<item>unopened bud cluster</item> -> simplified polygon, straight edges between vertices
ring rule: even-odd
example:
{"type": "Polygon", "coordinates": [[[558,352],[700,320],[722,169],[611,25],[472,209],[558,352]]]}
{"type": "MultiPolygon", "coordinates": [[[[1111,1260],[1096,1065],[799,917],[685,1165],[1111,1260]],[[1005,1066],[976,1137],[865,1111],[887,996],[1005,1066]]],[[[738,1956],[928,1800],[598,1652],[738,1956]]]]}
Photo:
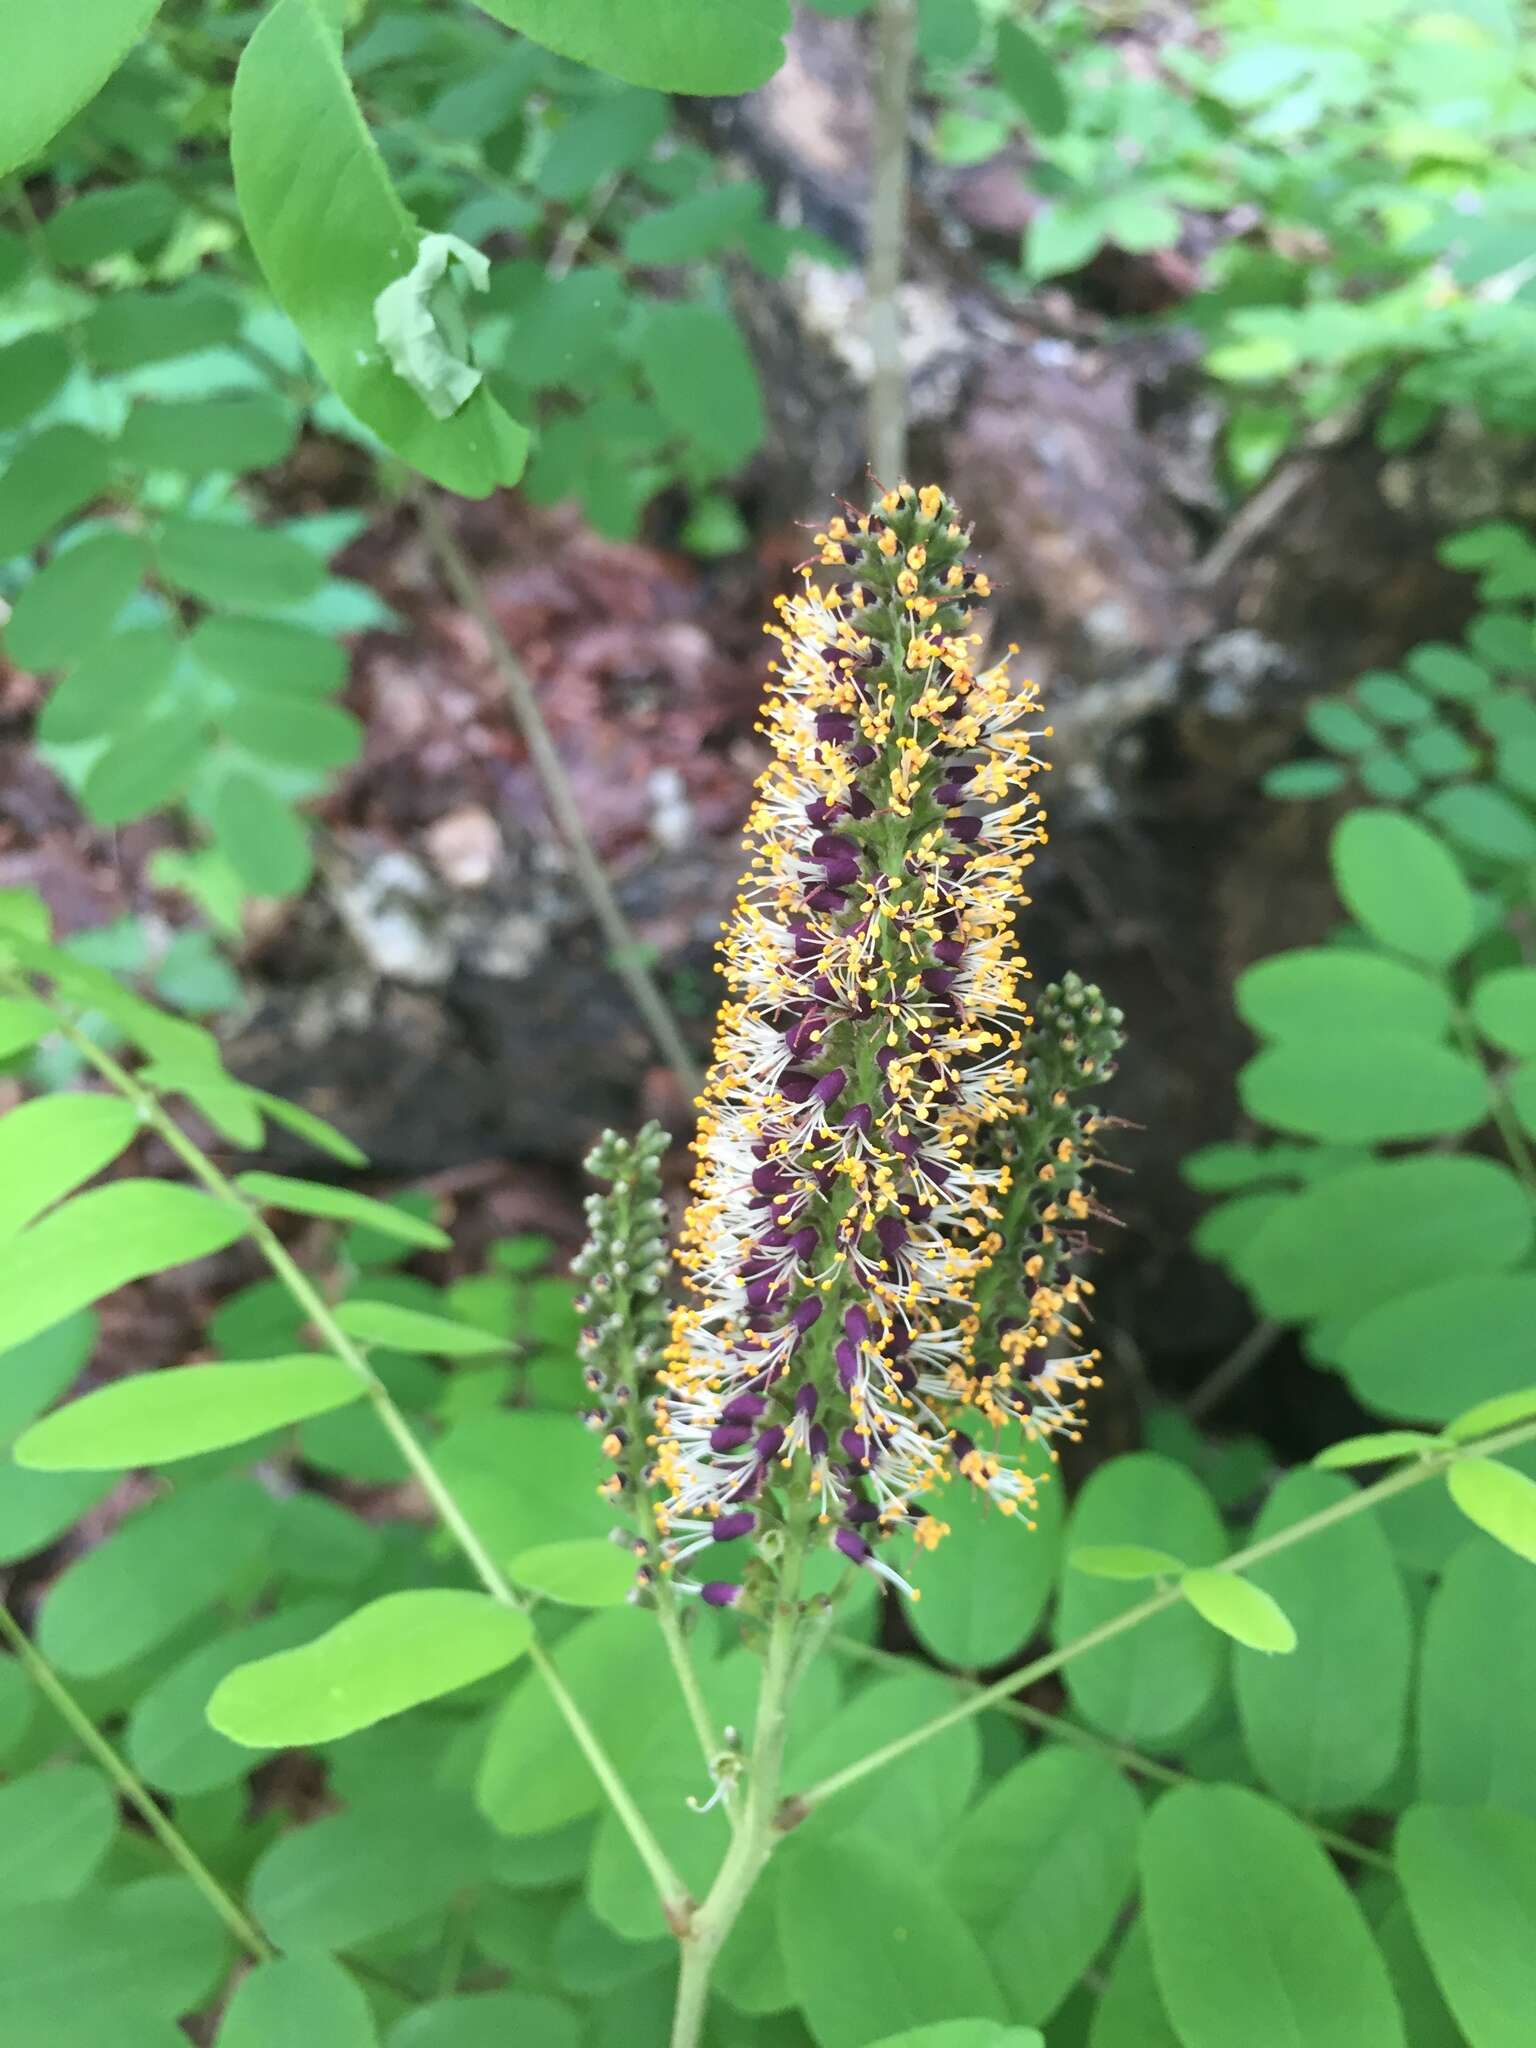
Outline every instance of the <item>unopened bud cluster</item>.
{"type": "MultiPolygon", "coordinates": [[[[1016,1115],[999,1121],[986,1136],[999,1166],[1002,1250],[977,1285],[977,1312],[1014,1378],[1022,1377],[1034,1389],[1035,1405],[1021,1421],[1026,1437],[1077,1439],[1082,1419],[1081,1393],[1098,1385],[1099,1353],[1080,1349],[1092,1286],[1075,1267],[1089,1248],[1087,1224],[1106,1215],[1088,1191],[1089,1173],[1100,1161],[1094,1144],[1105,1123],[1099,1110],[1079,1098],[1112,1077],[1124,1036],[1122,1011],[1107,1004],[1098,988],[1071,972],[1042,991],[1023,1043],[1029,1090],[1016,1115]]],[[[978,1380],[970,1397],[983,1411],[993,1406],[992,1390],[978,1380]]]]}
{"type": "Polygon", "coordinates": [[[587,1238],[572,1267],[585,1288],[576,1305],[583,1324],[578,1347],[589,1401],[588,1422],[599,1433],[610,1469],[601,1489],[623,1513],[631,1546],[641,1561],[640,1584],[646,1581],[658,1541],[648,1493],[652,1482],[652,1397],[667,1338],[669,1310],[664,1288],[669,1267],[660,1166],[668,1146],[667,1134],[650,1122],[631,1140],[606,1131],[585,1159],[588,1172],[609,1185],[585,1199],[587,1238]]]}

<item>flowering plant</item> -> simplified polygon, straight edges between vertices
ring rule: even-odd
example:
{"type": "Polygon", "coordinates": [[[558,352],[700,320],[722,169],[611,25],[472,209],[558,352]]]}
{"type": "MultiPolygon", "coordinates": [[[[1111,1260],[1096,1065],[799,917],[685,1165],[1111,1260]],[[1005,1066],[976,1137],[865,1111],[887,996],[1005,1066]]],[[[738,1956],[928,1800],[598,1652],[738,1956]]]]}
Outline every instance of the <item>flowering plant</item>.
{"type": "MultiPolygon", "coordinates": [[[[442,1289],[383,1265],[450,1242],[421,1204],[219,1163],[174,1105],[189,1104],[234,1152],[260,1149],[267,1117],[354,1167],[346,1137],[228,1071],[212,1033],[165,1014],[56,941],[40,900],[0,891],[0,1030],[21,1050],[54,1041],[101,1085],[45,1095],[6,1114],[0,1333],[14,1438],[0,1489],[0,1558],[38,1549],[122,1472],[154,1473],[118,1528],[43,1586],[33,1631],[0,1602],[0,1743],[32,1742],[13,1710],[21,1676],[59,1719],[1,1790],[35,1895],[3,1919],[25,2035],[55,2041],[66,1973],[32,1967],[66,1937],[110,1985],[131,1920],[136,1987],[168,2021],[220,2001],[220,2048],[292,2031],[377,2048],[374,2010],[421,1998],[390,2047],[495,2027],[573,2041],[574,2014],[533,1985],[607,2002],[591,2048],[691,2047],[1040,2048],[1033,2024],[1094,2007],[1093,2037],[1227,2048],[1257,2012],[1309,2040],[1398,2048],[1411,2036],[1495,2041],[1488,2013],[1520,2012],[1536,1822],[1482,1801],[1519,1777],[1519,1667],[1496,1653],[1531,1602],[1536,1389],[1434,1395],[1443,1430],[1394,1429],[1335,1445],[1274,1488],[1239,1546],[1193,1464],[1239,1451],[1193,1439],[1188,1462],[1141,1450],[1099,1462],[1062,1531],[1052,1461],[1098,1375],[1081,1266],[1100,1116],[1089,1100],[1113,1070],[1122,1019],[1073,974],[1035,994],[1018,950],[1022,872],[1040,841],[1033,692],[979,662],[959,523],[940,493],[899,490],[823,539],[804,591],[786,602],[750,870],[726,940],[731,993],[703,1106],[694,1199],[670,1257],[660,1130],[599,1144],[578,1321],[605,1477],[559,1380],[571,1322],[554,1326],[550,1362],[504,1356],[569,1284],[517,1257],[442,1289]],[[91,1303],[138,1278],[236,1247],[267,1272],[219,1311],[215,1360],[108,1379],[53,1405],[92,1347],[91,1303]],[[287,1483],[300,1463],[366,1482],[406,1476],[452,1551],[287,1483]],[[288,1829],[235,1788],[286,1749],[324,1772],[324,1812],[288,1829]],[[164,1658],[115,1746],[71,1688],[164,1658]],[[948,1672],[879,1648],[866,1627],[882,1582],[928,1600],[888,1604],[948,1672]],[[1417,1790],[1386,1850],[1413,1671],[1421,1663],[1417,1790]],[[306,1272],[274,1216],[349,1227],[326,1274],[306,1272]],[[182,1874],[97,1885],[123,1811],[135,1816],[111,1865],[132,1874],[150,1836],[182,1874]],[[1418,1652],[1406,1567],[1430,1551],[1437,1575],[1418,1652]],[[176,1158],[183,1181],[116,1170],[142,1136],[176,1158]],[[1463,1910],[1483,1872],[1501,1873],[1508,1931],[1463,1910]],[[983,1713],[1006,1768],[976,1799],[983,1713]],[[53,1762],[61,1724],[101,1774],[53,1762]],[[1366,1904],[1399,1879],[1403,1895],[1372,1928],[1366,1904]],[[1019,1760],[1008,1723],[1050,1738],[1019,1760]],[[1086,1983],[1119,1928],[1103,1992],[1086,1983]],[[835,1658],[880,1673],[843,1688],[835,1658]],[[221,1991],[232,1951],[254,1966],[221,1991]]],[[[1461,1285],[1519,1293],[1532,1225],[1515,1169],[1472,1158],[1345,1165],[1314,1182],[1331,1234],[1300,1259],[1279,1198],[1275,1281],[1349,1307],[1365,1230],[1420,1232],[1419,1212],[1363,1193],[1443,1165],[1458,1181],[1461,1285]]],[[[1362,925],[1448,950],[1474,932],[1473,901],[1439,890],[1440,932],[1403,924],[1357,845],[1340,866],[1362,925]]],[[[1480,1029],[1520,1039],[1521,970],[1500,966],[1472,1000],[1480,1029]]],[[[1423,977],[1379,961],[1396,995],[1445,1022],[1423,977]]]]}
{"type": "Polygon", "coordinates": [[[965,559],[968,534],[941,489],[900,484],[857,519],[830,521],[799,593],[781,600],[766,728],[773,753],[747,824],[750,863],[722,945],[727,986],[696,1142],[697,1170],[677,1254],[683,1286],[660,1357],[659,1134],[602,1142],[590,1164],[612,1187],[590,1203],[588,1379],[613,1470],[605,1489],[628,1509],[643,1595],[672,1608],[678,1591],[769,1620],[769,1665],[746,1792],[750,1845],[687,1930],[698,1984],[786,1814],[774,1814],[778,1749],[812,1604],[798,1597],[803,1557],[817,1544],[916,1597],[892,1551],[904,1533],[921,1552],[943,1541],[949,1488],[973,1489],[1027,1537],[1038,1487],[1028,1448],[1076,1433],[1100,1355],[1083,1344],[1089,1285],[1077,1269],[1094,1204],[1085,1184],[1101,1119],[1079,1097],[1112,1073],[1122,1018],[1073,974],[1049,988],[1033,1016],[1017,934],[1026,871],[1047,835],[1036,792],[1039,695],[984,653],[971,605],[990,585],[965,559]]]}

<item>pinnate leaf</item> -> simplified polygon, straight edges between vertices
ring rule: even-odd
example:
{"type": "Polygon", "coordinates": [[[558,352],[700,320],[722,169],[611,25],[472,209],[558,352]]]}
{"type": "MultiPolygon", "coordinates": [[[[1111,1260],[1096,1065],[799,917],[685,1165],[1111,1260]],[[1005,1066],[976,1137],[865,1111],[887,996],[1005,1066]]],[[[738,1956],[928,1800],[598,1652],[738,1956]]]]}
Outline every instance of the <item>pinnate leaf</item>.
{"type": "Polygon", "coordinates": [[[1345,1882],[1307,1829],[1275,1803],[1238,1787],[1189,1785],[1160,1798],[1144,1830],[1142,1865],[1145,1903],[1158,1986],[1182,2048],[1343,2048],[1405,2048],[1402,2027],[1383,1961],[1345,1882]]]}
{"type": "Polygon", "coordinates": [[[64,124],[97,92],[152,21],[160,0],[78,0],[70,14],[67,34],[60,34],[60,16],[48,0],[12,0],[6,19],[6,63],[0,75],[0,176],[28,163],[64,124]]]}
{"type": "Polygon", "coordinates": [[[209,1723],[235,1741],[259,1748],[309,1745],[348,1735],[501,1669],[524,1653],[533,1638],[528,1619],[482,1593],[449,1589],[423,1589],[386,1595],[363,1608],[311,1643],[238,1668],[220,1683],[208,1705],[209,1723]]]}
{"type": "Polygon", "coordinates": [[[1464,1516],[1520,1557],[1536,1562],[1536,1481],[1495,1458],[1460,1458],[1447,1471],[1447,1484],[1451,1497],[1464,1516]]]}
{"type": "Polygon", "coordinates": [[[243,1193],[262,1206],[275,1206],[291,1212],[362,1224],[401,1242],[427,1249],[446,1249],[452,1241],[441,1228],[403,1209],[339,1187],[262,1172],[249,1172],[238,1177],[236,1184],[243,1193]]]}
{"type": "Polygon", "coordinates": [[[326,377],[353,414],[409,464],[449,490],[480,498],[519,475],[528,437],[480,384],[449,418],[437,418],[419,392],[393,369],[377,339],[374,309],[378,296],[412,268],[421,233],[399,198],[353,96],[331,10],[320,0],[277,0],[263,15],[241,58],[231,105],[231,145],[236,191],[254,252],[270,286],[326,377]],[[306,176],[296,183],[292,167],[302,161],[306,176]]]}
{"type": "Polygon", "coordinates": [[[383,1301],[355,1300],[344,1303],[336,1312],[337,1321],[348,1334],[364,1342],[404,1351],[446,1356],[474,1356],[512,1348],[507,1340],[472,1325],[383,1301]]]}
{"type": "Polygon", "coordinates": [[[18,1464],[44,1471],[118,1470],[171,1462],[246,1441],[360,1399],[364,1391],[360,1377],[339,1359],[323,1354],[293,1356],[252,1363],[187,1365],[138,1374],[95,1390],[34,1424],[17,1442],[14,1454],[18,1464]]]}
{"type": "Polygon", "coordinates": [[[78,1196],[0,1248],[0,1346],[16,1345],[127,1283],[223,1249],[245,1232],[246,1222],[236,1210],[196,1190],[169,1183],[130,1179],[118,1181],[78,1196]]]}
{"type": "Polygon", "coordinates": [[[1095,1577],[1116,1580],[1135,1580],[1178,1575],[1185,1569],[1183,1561],[1167,1552],[1151,1547],[1133,1544],[1077,1547],[1067,1557],[1071,1568],[1095,1577]]]}
{"type": "Polygon", "coordinates": [[[324,2048],[377,2048],[378,2037],[369,2004],[355,1977],[332,1957],[317,1953],[299,1953],[262,1962],[242,1978],[226,2010],[216,2038],[216,2048],[274,2048],[282,2042],[324,2044],[324,2048]]]}
{"type": "Polygon", "coordinates": [[[1470,2048],[1524,2048],[1536,2002],[1536,1821],[1527,1815],[1482,1808],[1423,1805],[1410,1808],[1399,1826],[1395,1854],[1410,1913],[1428,1960],[1470,2048]]]}
{"type": "Polygon", "coordinates": [[[1474,900],[1455,860],[1433,833],[1415,820],[1385,809],[1360,809],[1346,817],[1333,835],[1331,854],[1335,880],[1345,904],[1359,923],[1387,948],[1433,965],[1446,965],[1464,952],[1475,931],[1474,900]]]}
{"type": "Polygon", "coordinates": [[[619,0],[478,0],[485,12],[561,55],[632,83],[678,94],[744,94],[765,82],[784,61],[783,37],[791,22],[787,0],[737,0],[728,9],[711,0],[655,0],[639,13],[619,0]]]}
{"type": "Polygon", "coordinates": [[[1273,1597],[1237,1573],[1210,1568],[1198,1568],[1185,1572],[1180,1583],[1185,1598],[1212,1626],[1247,1647],[1271,1654],[1291,1652],[1296,1646],[1297,1636],[1291,1623],[1273,1597]]]}
{"type": "Polygon", "coordinates": [[[600,1608],[624,1605],[635,1585],[635,1561],[624,1548],[598,1538],[561,1541],[534,1546],[517,1554],[507,1564],[508,1575],[515,1582],[563,1605],[582,1608],[600,1608]]]}

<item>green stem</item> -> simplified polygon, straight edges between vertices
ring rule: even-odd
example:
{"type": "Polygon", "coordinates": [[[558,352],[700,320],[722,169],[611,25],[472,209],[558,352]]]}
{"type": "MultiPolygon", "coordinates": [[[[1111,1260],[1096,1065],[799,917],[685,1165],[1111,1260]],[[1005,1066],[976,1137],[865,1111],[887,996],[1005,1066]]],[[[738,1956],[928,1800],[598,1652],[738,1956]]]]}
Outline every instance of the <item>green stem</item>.
{"type": "MultiPolygon", "coordinates": [[[[791,1798],[786,1814],[790,1825],[843,1789],[876,1772],[948,1728],[1000,1704],[1088,1652],[1178,1604],[1183,1597],[1179,1586],[1172,1583],[1142,1602],[994,1682],[981,1687],[954,1708],[885,1745],[791,1798]]],[[[1238,1572],[1441,1474],[1463,1457],[1487,1456],[1536,1439],[1536,1422],[1528,1422],[1481,1440],[1447,1448],[1394,1473],[1266,1539],[1230,1555],[1216,1569],[1238,1572]]]]}
{"type": "Polygon", "coordinates": [[[798,1591],[804,1550],[804,1531],[791,1530],[770,1621],[741,1821],[704,1903],[696,1909],[682,1935],[680,1972],[670,2048],[701,2048],[713,1970],[719,1954],[782,1833],[778,1820],[783,1759],[790,1703],[802,1665],[798,1655],[802,1622],[798,1591]]]}
{"type": "Polygon", "coordinates": [[[612,963],[690,1102],[702,1092],[702,1078],[658,983],[641,957],[640,943],[620,905],[590,837],[579,802],[540,709],[532,681],[498,624],[475,572],[450,529],[435,498],[423,487],[412,494],[428,541],[456,597],[480,629],[506,692],[555,823],[564,840],[578,879],[609,948],[612,963]]]}
{"type": "MultiPolygon", "coordinates": [[[[340,1326],[326,1301],[263,1219],[164,1108],[163,1104],[117,1061],[61,1016],[61,1030],[106,1080],[136,1106],[144,1123],[156,1132],[213,1198],[238,1211],[267,1263],[336,1356],[357,1375],[376,1414],[445,1527],[492,1598],[519,1613],[529,1613],[528,1605],[496,1564],[456,1498],[369,1363],[365,1353],[340,1326]]],[[[650,1874],[670,1918],[687,1914],[688,1892],[542,1643],[534,1636],[526,1654],[539,1673],[650,1874]]]]}
{"type": "Polygon", "coordinates": [[[916,0],[879,0],[875,32],[874,122],[866,290],[867,318],[872,370],[868,408],[869,462],[876,477],[887,489],[901,482],[906,468],[907,419],[907,379],[902,343],[900,296],[907,232],[909,176],[909,122],[916,33],[916,0]]]}
{"type": "MultiPolygon", "coordinates": [[[[713,1781],[723,1755],[723,1747],[702,1689],[683,1629],[672,1585],[658,1575],[655,1587],[655,1610],[664,1642],[707,1769],[713,1781]]],[[[739,1825],[735,1805],[728,1793],[723,1802],[733,1831],[739,1825]]]]}
{"type": "Polygon", "coordinates": [[[181,1870],[186,1874],[240,1945],[259,1963],[273,1958],[274,1949],[153,1799],[147,1788],[97,1728],[4,1604],[0,1601],[0,1632],[41,1692],[181,1870]]]}
{"type": "Polygon", "coordinates": [[[1466,1013],[1458,1009],[1454,1019],[1454,1033],[1467,1057],[1483,1068],[1488,1084],[1492,1117],[1514,1168],[1529,1191],[1536,1195],[1536,1161],[1510,1103],[1500,1073],[1488,1071],[1476,1030],[1466,1013]]]}
{"type": "Polygon", "coordinates": [[[1194,1391],[1184,1404],[1184,1414],[1192,1422],[1222,1404],[1266,1357],[1282,1333],[1283,1325],[1274,1321],[1264,1320],[1255,1325],[1231,1352],[1194,1391]]]}
{"type": "MultiPolygon", "coordinates": [[[[992,1709],[1054,1740],[1062,1740],[1105,1757],[1123,1770],[1170,1787],[1195,1782],[1189,1774],[1015,1697],[993,1702],[992,1709]]],[[[1387,1871],[1394,1868],[1390,1858],[1346,1835],[1299,1817],[1324,1847],[1371,1867],[1387,1871]]],[[[834,1634],[830,1646],[845,1656],[904,1673],[913,1670],[910,1658],[834,1634]]],[[[977,1689],[979,1681],[948,1671],[939,1673],[965,1693],[977,1689]]]]}

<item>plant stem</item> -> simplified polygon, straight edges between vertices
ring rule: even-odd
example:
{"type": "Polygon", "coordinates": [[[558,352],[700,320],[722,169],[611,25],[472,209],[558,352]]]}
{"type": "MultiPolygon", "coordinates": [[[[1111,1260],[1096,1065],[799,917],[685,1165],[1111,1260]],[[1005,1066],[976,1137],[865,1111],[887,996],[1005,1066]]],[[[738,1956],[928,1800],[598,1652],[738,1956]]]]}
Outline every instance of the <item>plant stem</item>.
{"type": "MultiPolygon", "coordinates": [[[[1105,1757],[1125,1771],[1171,1787],[1196,1781],[1187,1773],[1015,1697],[992,1702],[992,1709],[1053,1739],[1065,1741],[1105,1757]]],[[[1392,1859],[1344,1834],[1299,1817],[1324,1847],[1375,1869],[1393,1870],[1392,1859]]],[[[913,1668],[910,1658],[834,1634],[830,1645],[842,1655],[908,1673],[913,1668]]],[[[942,1670],[939,1674],[965,1693],[976,1689],[979,1682],[956,1672],[942,1670]]]]}
{"type": "MultiPolygon", "coordinates": [[[[713,1779],[722,1755],[722,1746],[685,1637],[672,1585],[658,1573],[654,1588],[657,1619],[706,1767],[713,1779]]],[[[739,1824],[735,1804],[728,1795],[723,1801],[733,1832],[739,1824]]]]}
{"type": "Polygon", "coordinates": [[[902,345],[900,296],[907,232],[909,169],[908,135],[916,25],[916,0],[879,0],[875,37],[875,102],[866,284],[867,332],[873,361],[868,410],[868,460],[877,479],[889,489],[902,480],[907,460],[907,381],[902,345]]]}
{"type": "Polygon", "coordinates": [[[1184,1404],[1183,1414],[1191,1421],[1198,1419],[1222,1403],[1265,1358],[1280,1336],[1283,1326],[1277,1322],[1265,1320],[1256,1324],[1232,1351],[1195,1390],[1184,1404]]]}
{"type": "MultiPolygon", "coordinates": [[[[1172,1583],[1142,1602],[994,1682],[981,1687],[954,1708],[840,1770],[790,1800],[791,1823],[848,1786],[876,1772],[949,1727],[997,1705],[1093,1649],[1178,1604],[1183,1597],[1179,1586],[1172,1583]]],[[[1268,1538],[1228,1556],[1215,1569],[1238,1572],[1445,1472],[1451,1465],[1468,1456],[1487,1456],[1536,1439],[1536,1422],[1528,1422],[1483,1439],[1449,1447],[1396,1472],[1268,1538]]]]}
{"type": "Polygon", "coordinates": [[[416,488],[412,498],[433,551],[456,597],[483,632],[557,827],[565,841],[579,881],[610,950],[611,962],[690,1102],[702,1092],[703,1079],[666,1000],[642,955],[642,948],[619,903],[589,835],[578,800],[539,707],[532,681],[495,619],[475,571],[452,532],[435,498],[425,488],[416,488]]]}
{"type": "MultiPolygon", "coordinates": [[[[136,1106],[144,1123],[157,1133],[213,1198],[237,1210],[265,1260],[333,1352],[361,1381],[369,1402],[445,1527],[492,1599],[525,1615],[530,1607],[496,1564],[454,1495],[356,1342],[340,1326],[326,1301],[263,1219],[166,1110],[160,1100],[117,1061],[61,1016],[61,1030],[103,1076],[136,1106]]],[[[534,1636],[527,1651],[652,1878],[670,1918],[687,1915],[688,1893],[543,1644],[534,1636]]]]}
{"type": "Polygon", "coordinates": [[[804,1530],[791,1530],[770,1622],[741,1822],[707,1896],[682,1934],[680,1971],[670,2048],[701,2048],[713,1967],[746,1901],[779,1840],[780,1785],[790,1703],[801,1667],[798,1655],[802,1621],[798,1595],[804,1547],[804,1530]]]}
{"type": "Polygon", "coordinates": [[[1512,1164],[1528,1191],[1536,1195],[1536,1160],[1511,1106],[1500,1073],[1488,1071],[1476,1030],[1467,1014],[1458,1009],[1454,1019],[1454,1034],[1468,1058],[1483,1068],[1488,1085],[1491,1114],[1512,1164]]]}
{"type": "Polygon", "coordinates": [[[34,1683],[181,1870],[185,1873],[242,1948],[258,1963],[273,1958],[275,1950],[156,1803],[148,1789],[92,1722],[4,1603],[0,1601],[0,1631],[34,1683]]]}

